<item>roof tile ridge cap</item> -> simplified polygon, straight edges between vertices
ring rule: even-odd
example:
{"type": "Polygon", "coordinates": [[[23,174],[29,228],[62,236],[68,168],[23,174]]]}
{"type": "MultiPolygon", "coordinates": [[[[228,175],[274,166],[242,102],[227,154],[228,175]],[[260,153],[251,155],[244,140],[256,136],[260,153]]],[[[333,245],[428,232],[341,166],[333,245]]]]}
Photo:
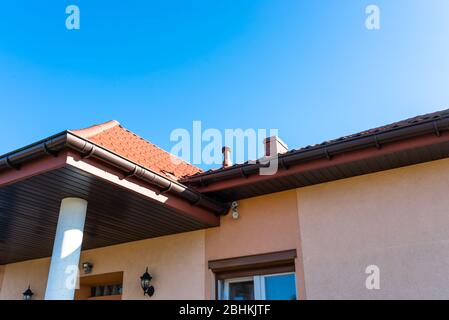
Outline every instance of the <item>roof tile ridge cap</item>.
{"type": "Polygon", "coordinates": [[[329,139],[324,141],[293,149],[289,151],[298,151],[312,147],[316,147],[322,145],[327,145],[331,143],[334,143],[363,136],[385,132],[389,130],[397,130],[395,129],[411,126],[417,123],[421,123],[425,121],[430,121],[435,119],[425,119],[431,117],[431,118],[438,117],[440,118],[449,115],[449,108],[417,115],[382,125],[373,127],[360,131],[340,136],[341,137],[329,139]]]}
{"type": "Polygon", "coordinates": [[[200,171],[197,172],[205,172],[202,169],[186,161],[181,158],[162,148],[150,141],[144,138],[132,131],[120,125],[120,129],[121,128],[131,134],[152,146],[158,149],[163,152],[168,154],[170,157],[174,158],[178,161],[190,166],[200,171]]]}
{"type": "Polygon", "coordinates": [[[120,123],[116,120],[111,120],[104,123],[91,126],[86,128],[74,130],[69,130],[67,131],[83,137],[87,139],[91,138],[99,134],[104,132],[117,126],[121,127],[120,123]]]}

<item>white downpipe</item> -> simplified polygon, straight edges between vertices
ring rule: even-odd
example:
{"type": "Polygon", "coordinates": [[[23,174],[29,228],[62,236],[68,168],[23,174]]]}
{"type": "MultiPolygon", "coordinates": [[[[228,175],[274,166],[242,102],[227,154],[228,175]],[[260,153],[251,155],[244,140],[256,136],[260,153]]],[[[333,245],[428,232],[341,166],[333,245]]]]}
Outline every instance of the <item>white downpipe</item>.
{"type": "Polygon", "coordinates": [[[53,250],[45,295],[45,300],[73,300],[74,298],[82,241],[84,226],[87,208],[87,201],[79,198],[64,198],[61,203],[53,250]]]}

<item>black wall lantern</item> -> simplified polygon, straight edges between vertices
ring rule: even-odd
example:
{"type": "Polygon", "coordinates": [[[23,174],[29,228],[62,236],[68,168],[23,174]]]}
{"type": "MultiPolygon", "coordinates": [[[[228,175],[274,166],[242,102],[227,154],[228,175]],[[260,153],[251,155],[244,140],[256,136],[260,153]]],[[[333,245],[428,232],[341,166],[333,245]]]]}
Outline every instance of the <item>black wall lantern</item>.
{"type": "Polygon", "coordinates": [[[140,278],[141,282],[141,286],[144,292],[144,296],[147,295],[150,297],[153,296],[155,290],[153,286],[150,283],[152,279],[151,275],[148,272],[148,268],[147,266],[146,271],[140,278]]]}
{"type": "Polygon", "coordinates": [[[31,291],[30,286],[31,285],[29,285],[26,291],[23,292],[23,300],[31,300],[34,293],[31,291]]]}

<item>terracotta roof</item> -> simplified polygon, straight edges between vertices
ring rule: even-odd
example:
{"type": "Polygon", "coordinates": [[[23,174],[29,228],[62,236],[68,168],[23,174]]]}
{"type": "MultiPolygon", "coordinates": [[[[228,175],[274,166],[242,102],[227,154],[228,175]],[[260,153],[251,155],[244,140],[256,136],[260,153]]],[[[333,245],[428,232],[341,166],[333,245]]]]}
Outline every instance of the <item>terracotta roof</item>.
{"type": "Polygon", "coordinates": [[[444,110],[438,111],[422,115],[419,115],[414,117],[399,121],[386,125],[378,127],[363,131],[358,133],[345,136],[335,139],[321,143],[320,145],[332,143],[359,137],[363,136],[382,132],[412,125],[425,121],[436,119],[449,115],[449,108],[444,110]]]}
{"type": "Polygon", "coordinates": [[[111,151],[150,170],[163,175],[171,179],[176,180],[182,177],[202,172],[200,168],[194,166],[186,162],[146,140],[140,137],[134,133],[121,126],[119,122],[114,120],[101,124],[92,126],[88,128],[69,131],[111,151]]]}
{"type": "MultiPolygon", "coordinates": [[[[209,170],[205,172],[199,168],[184,161],[124,128],[117,121],[114,120],[84,129],[70,131],[103,147],[146,168],[156,172],[162,174],[171,179],[188,181],[189,177],[194,177],[212,174],[244,166],[254,162],[247,162],[224,168],[220,168],[209,170]],[[180,163],[178,164],[172,161],[172,157],[180,163]]],[[[443,117],[449,115],[449,109],[417,116],[390,124],[363,131],[358,133],[345,136],[336,139],[325,141],[319,144],[312,145],[288,151],[285,155],[300,152],[319,147],[326,146],[392,130],[443,117]]]]}
{"type": "MultiPolygon", "coordinates": [[[[417,116],[382,126],[370,129],[357,133],[348,135],[335,139],[325,141],[321,143],[290,150],[288,152],[281,155],[282,156],[294,153],[298,153],[312,149],[331,145],[364,137],[365,136],[373,135],[410,126],[424,122],[435,120],[449,115],[449,109],[443,110],[417,116]]],[[[209,170],[197,173],[190,177],[186,177],[185,182],[191,177],[196,177],[210,175],[220,172],[228,171],[248,165],[253,164],[254,160],[252,161],[247,161],[243,163],[237,164],[227,167],[223,167],[209,170]]]]}

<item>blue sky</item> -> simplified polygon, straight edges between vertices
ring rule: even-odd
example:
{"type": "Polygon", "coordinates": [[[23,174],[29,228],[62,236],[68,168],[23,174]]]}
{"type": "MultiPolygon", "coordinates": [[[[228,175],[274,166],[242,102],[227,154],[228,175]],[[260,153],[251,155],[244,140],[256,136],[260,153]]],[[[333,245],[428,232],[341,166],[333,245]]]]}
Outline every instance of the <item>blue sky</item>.
{"type": "Polygon", "coordinates": [[[282,138],[292,148],[320,142],[408,117],[449,107],[449,0],[340,0],[190,0],[101,1],[86,0],[10,1],[0,0],[0,154],[17,148],[63,130],[80,128],[112,119],[120,121],[124,126],[168,150],[174,145],[169,139],[172,130],[178,128],[191,129],[193,120],[201,120],[203,127],[223,130],[227,128],[277,128],[282,138]],[[379,5],[381,12],[381,29],[373,32],[365,28],[365,7],[370,4],[379,5]],[[65,27],[65,7],[71,4],[79,5],[81,13],[81,29],[69,31],[65,27]]]}

